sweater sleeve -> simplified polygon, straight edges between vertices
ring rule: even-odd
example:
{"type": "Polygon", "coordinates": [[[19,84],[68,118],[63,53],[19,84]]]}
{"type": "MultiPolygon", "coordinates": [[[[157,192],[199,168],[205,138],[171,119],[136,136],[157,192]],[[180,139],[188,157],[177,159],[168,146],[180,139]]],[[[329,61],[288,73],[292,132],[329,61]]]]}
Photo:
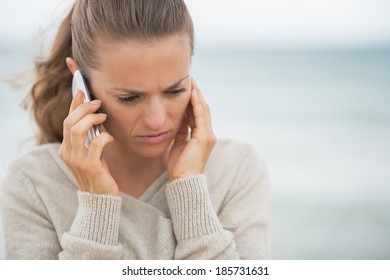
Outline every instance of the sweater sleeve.
{"type": "Polygon", "coordinates": [[[121,197],[117,197],[105,195],[99,195],[78,191],[78,195],[79,207],[75,218],[69,232],[64,233],[62,237],[61,243],[64,250],[59,255],[60,259],[102,259],[106,260],[115,259],[121,259],[122,249],[118,242],[119,222],[120,219],[121,197]]]}
{"type": "Polygon", "coordinates": [[[269,245],[268,234],[269,220],[268,175],[264,167],[260,167],[256,154],[252,149],[240,163],[229,191],[218,213],[213,209],[208,190],[206,179],[204,175],[179,179],[168,184],[166,191],[169,208],[171,212],[173,227],[177,242],[175,259],[260,259],[269,258],[269,245]]]}
{"type": "Polygon", "coordinates": [[[21,172],[15,168],[10,168],[7,173],[2,183],[1,190],[1,208],[2,220],[6,259],[119,259],[122,253],[122,249],[118,242],[119,219],[121,203],[121,197],[101,196],[78,192],[79,207],[72,225],[69,231],[59,237],[49,213],[30,179],[21,172]]]}

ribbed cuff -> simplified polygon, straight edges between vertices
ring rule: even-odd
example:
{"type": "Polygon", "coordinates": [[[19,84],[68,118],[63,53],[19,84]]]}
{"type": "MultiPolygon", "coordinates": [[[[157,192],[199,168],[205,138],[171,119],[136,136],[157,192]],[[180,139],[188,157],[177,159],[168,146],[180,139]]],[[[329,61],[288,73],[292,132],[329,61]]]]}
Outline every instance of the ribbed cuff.
{"type": "Polygon", "coordinates": [[[78,195],[79,207],[76,216],[69,233],[76,237],[89,240],[106,245],[117,245],[119,228],[120,213],[122,198],[118,197],[106,195],[99,195],[78,191],[78,195]]]}
{"type": "Polygon", "coordinates": [[[211,204],[207,187],[206,177],[202,175],[197,175],[199,176],[188,177],[176,180],[169,183],[166,188],[166,195],[169,208],[171,213],[171,217],[175,234],[177,239],[180,240],[206,235],[222,230],[222,227],[218,218],[211,204]]]}

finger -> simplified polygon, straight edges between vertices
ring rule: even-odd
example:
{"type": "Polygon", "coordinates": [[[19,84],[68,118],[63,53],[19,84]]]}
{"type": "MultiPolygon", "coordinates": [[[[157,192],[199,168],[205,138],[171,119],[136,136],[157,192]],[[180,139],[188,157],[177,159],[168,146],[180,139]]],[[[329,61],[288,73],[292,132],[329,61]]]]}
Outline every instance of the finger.
{"type": "Polygon", "coordinates": [[[78,90],[76,94],[73,98],[70,106],[69,113],[73,112],[76,108],[84,102],[84,99],[83,94],[81,90],[78,90]]]}
{"type": "Polygon", "coordinates": [[[197,84],[193,78],[192,80],[192,84],[193,90],[197,91],[196,92],[196,95],[200,101],[204,115],[206,118],[208,122],[211,126],[211,113],[210,108],[197,84]]]}
{"type": "Polygon", "coordinates": [[[88,157],[88,161],[92,163],[93,164],[99,164],[100,166],[104,147],[108,144],[112,142],[113,142],[114,139],[109,133],[105,132],[101,132],[101,134],[97,137],[92,140],[89,147],[88,157]]]}
{"type": "Polygon", "coordinates": [[[192,76],[191,78],[191,83],[192,89],[194,89],[200,92],[200,90],[194,78],[192,76]]]}
{"type": "Polygon", "coordinates": [[[195,96],[199,102],[199,103],[202,108],[202,110],[209,111],[209,108],[207,103],[200,89],[194,79],[192,77],[192,91],[195,91],[195,96]]]}
{"type": "Polygon", "coordinates": [[[193,90],[191,98],[191,102],[193,106],[193,113],[195,122],[195,126],[191,132],[191,138],[203,139],[207,142],[212,142],[215,137],[212,127],[211,116],[210,110],[208,105],[205,101],[203,97],[200,92],[198,87],[194,81],[193,86],[193,90]]]}
{"type": "MultiPolygon", "coordinates": [[[[78,123],[83,117],[96,111],[100,106],[101,102],[99,101],[91,101],[93,102],[83,103],[81,104],[69,114],[63,123],[63,141],[66,146],[71,146],[71,136],[70,131],[76,123],[78,123]]],[[[77,104],[77,101],[75,101],[75,104],[77,104]]]]}
{"type": "Polygon", "coordinates": [[[195,80],[193,78],[191,79],[192,83],[192,89],[196,91],[197,95],[203,104],[207,104],[201,91],[195,80]]]}
{"type": "Polygon", "coordinates": [[[175,140],[175,144],[186,142],[188,140],[189,130],[189,126],[188,122],[187,117],[184,116],[180,126],[177,134],[176,135],[175,140]]]}
{"type": "MultiPolygon", "coordinates": [[[[72,126],[72,124],[70,120],[68,118],[70,113],[74,111],[75,109],[76,108],[83,103],[83,95],[81,91],[80,89],[72,99],[71,104],[69,109],[69,113],[67,117],[64,121],[63,124],[63,144],[64,142],[65,146],[70,145],[70,137],[68,132],[72,126]]],[[[62,150],[64,149],[63,147],[62,150]]]]}
{"type": "Polygon", "coordinates": [[[193,129],[203,129],[203,130],[209,126],[208,122],[209,122],[208,112],[206,111],[204,106],[195,88],[192,92],[191,97],[191,101],[193,109],[194,123],[195,123],[194,127],[191,128],[193,129]]]}
{"type": "Polygon", "coordinates": [[[199,99],[200,100],[203,107],[203,110],[205,110],[206,116],[208,118],[208,122],[210,123],[211,126],[211,111],[209,106],[204,97],[204,96],[201,91],[195,80],[192,77],[192,86],[193,88],[196,92],[199,99]]]}
{"type": "Polygon", "coordinates": [[[72,127],[70,133],[71,137],[70,142],[72,146],[73,149],[84,149],[86,139],[87,135],[89,129],[91,129],[93,125],[98,125],[102,123],[106,120],[107,116],[107,115],[103,113],[98,113],[100,114],[90,114],[81,119],[81,120],[72,127]]]}
{"type": "Polygon", "coordinates": [[[69,130],[84,117],[89,114],[91,114],[97,111],[101,105],[101,101],[99,100],[93,100],[93,101],[85,103],[80,104],[71,112],[69,114],[65,120],[64,123],[64,133],[67,133],[67,130],[69,130]]]}
{"type": "MultiPolygon", "coordinates": [[[[194,129],[195,127],[195,119],[193,111],[193,106],[191,100],[190,101],[188,105],[186,110],[186,114],[189,125],[191,129],[194,129]]],[[[191,94],[192,96],[192,93],[191,94]]]]}

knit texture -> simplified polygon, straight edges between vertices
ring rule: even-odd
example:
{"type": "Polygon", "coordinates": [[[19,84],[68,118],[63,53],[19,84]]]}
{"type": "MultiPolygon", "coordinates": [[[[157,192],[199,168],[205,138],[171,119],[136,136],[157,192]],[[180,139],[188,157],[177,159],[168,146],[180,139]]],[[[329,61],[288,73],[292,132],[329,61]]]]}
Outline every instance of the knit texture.
{"type": "Polygon", "coordinates": [[[118,241],[118,233],[120,217],[121,199],[120,197],[108,199],[107,200],[105,195],[97,195],[79,191],[77,191],[79,204],[78,212],[70,230],[70,234],[74,236],[107,245],[115,245],[118,241]]]}
{"type": "Polygon", "coordinates": [[[178,239],[186,239],[209,234],[222,230],[221,225],[213,209],[209,199],[205,176],[196,176],[173,181],[167,187],[166,193],[171,215],[175,234],[178,239]]]}
{"type": "Polygon", "coordinates": [[[180,179],[169,182],[165,171],[138,199],[123,193],[118,197],[106,195],[98,195],[80,191],[72,175],[58,155],[59,144],[48,144],[37,147],[10,163],[0,189],[0,202],[5,244],[6,259],[261,259],[270,258],[269,226],[270,222],[269,185],[267,169],[264,163],[254,150],[247,144],[231,140],[219,140],[209,158],[204,174],[180,179]]]}

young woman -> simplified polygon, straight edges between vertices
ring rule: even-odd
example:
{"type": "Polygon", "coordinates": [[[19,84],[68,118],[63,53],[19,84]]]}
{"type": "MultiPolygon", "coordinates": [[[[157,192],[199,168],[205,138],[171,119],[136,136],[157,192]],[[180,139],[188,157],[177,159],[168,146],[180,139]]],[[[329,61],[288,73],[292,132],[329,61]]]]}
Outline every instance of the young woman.
{"type": "Polygon", "coordinates": [[[13,259],[257,259],[269,257],[269,213],[268,178],[264,164],[248,145],[232,140],[216,140],[212,129],[210,111],[201,91],[189,71],[194,45],[193,22],[182,0],[115,0],[110,1],[90,0],[78,0],[61,25],[49,57],[36,65],[37,79],[29,95],[29,101],[39,129],[39,146],[13,162],[2,184],[2,217],[4,230],[6,257],[13,259]],[[84,103],[80,90],[72,99],[72,74],[79,69],[89,86],[93,101],[84,103]],[[86,135],[89,129],[97,124],[102,132],[86,146],[86,135]]]}

